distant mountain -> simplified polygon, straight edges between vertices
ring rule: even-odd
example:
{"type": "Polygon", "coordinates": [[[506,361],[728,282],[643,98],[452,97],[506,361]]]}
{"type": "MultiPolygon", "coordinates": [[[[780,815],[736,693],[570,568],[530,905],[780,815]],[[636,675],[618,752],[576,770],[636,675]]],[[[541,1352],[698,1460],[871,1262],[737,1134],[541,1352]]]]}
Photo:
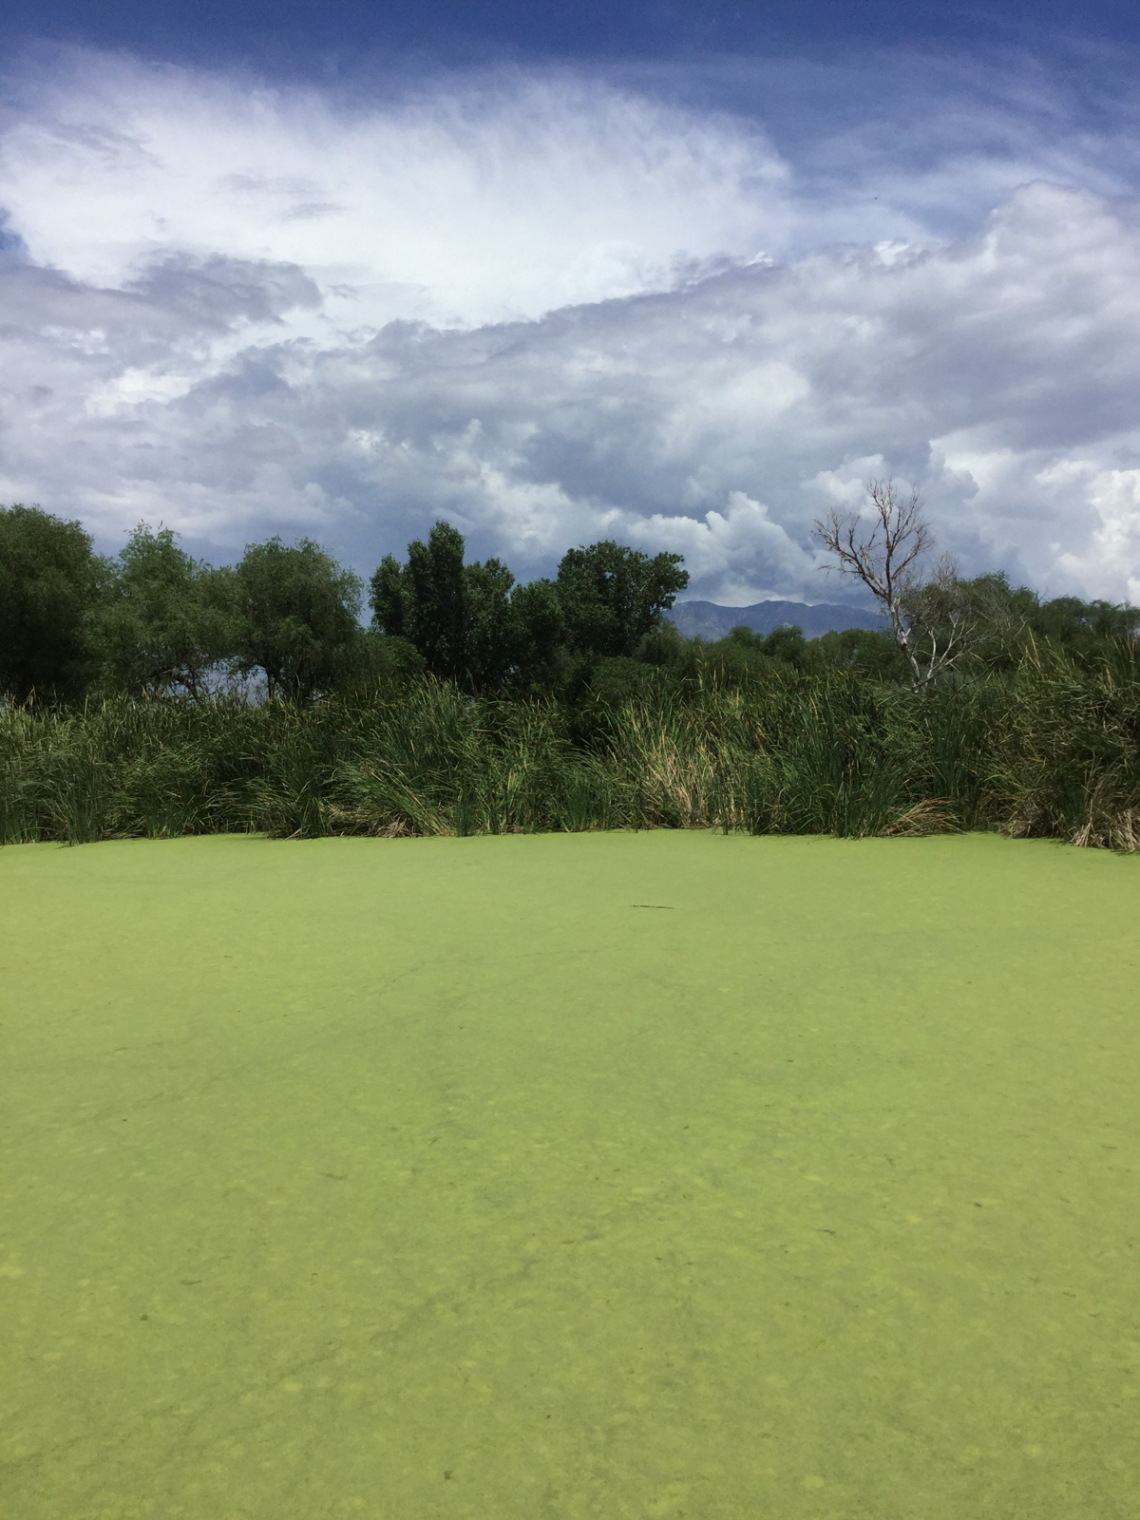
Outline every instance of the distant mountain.
{"type": "Polygon", "coordinates": [[[707,641],[715,641],[728,635],[734,627],[744,625],[761,634],[768,634],[780,625],[797,624],[807,638],[817,637],[824,633],[852,628],[880,629],[884,626],[882,618],[875,611],[834,604],[811,604],[782,600],[763,601],[746,607],[728,607],[705,601],[694,600],[676,604],[667,615],[686,637],[699,637],[707,641]]]}

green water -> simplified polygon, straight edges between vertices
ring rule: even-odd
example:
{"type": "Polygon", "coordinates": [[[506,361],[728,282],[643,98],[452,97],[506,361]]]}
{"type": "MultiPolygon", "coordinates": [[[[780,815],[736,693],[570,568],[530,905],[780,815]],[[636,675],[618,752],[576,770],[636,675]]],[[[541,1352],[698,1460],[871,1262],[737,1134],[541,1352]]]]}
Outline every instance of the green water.
{"type": "Polygon", "coordinates": [[[0,850],[0,1513],[15,1520],[295,1520],[358,1515],[394,1520],[608,1520],[612,1517],[1135,1520],[1140,1511],[1140,1012],[1140,860],[987,837],[862,842],[657,833],[393,841],[218,838],[0,850]]]}

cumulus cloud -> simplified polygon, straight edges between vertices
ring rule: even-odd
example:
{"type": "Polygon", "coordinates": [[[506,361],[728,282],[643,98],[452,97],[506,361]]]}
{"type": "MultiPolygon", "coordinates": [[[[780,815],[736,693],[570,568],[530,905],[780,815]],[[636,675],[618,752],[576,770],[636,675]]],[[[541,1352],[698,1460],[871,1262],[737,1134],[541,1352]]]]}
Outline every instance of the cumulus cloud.
{"type": "Polygon", "coordinates": [[[1140,430],[1132,404],[1140,376],[1140,207],[1135,199],[1037,179],[1011,190],[967,237],[915,231],[912,207],[891,228],[876,210],[865,240],[805,239],[820,194],[751,122],[579,79],[473,83],[365,109],[173,71],[85,62],[9,117],[0,168],[11,246],[0,258],[0,495],[83,516],[107,545],[142,516],[181,529],[192,546],[225,556],[266,532],[313,533],[363,570],[444,515],[466,532],[476,553],[501,552],[521,574],[544,573],[568,544],[602,536],[685,554],[696,594],[742,604],[763,595],[833,598],[842,588],[822,575],[810,523],[833,503],[857,503],[866,476],[893,473],[922,484],[940,541],[970,571],[1000,565],[1044,588],[1140,599],[1140,430]]]}

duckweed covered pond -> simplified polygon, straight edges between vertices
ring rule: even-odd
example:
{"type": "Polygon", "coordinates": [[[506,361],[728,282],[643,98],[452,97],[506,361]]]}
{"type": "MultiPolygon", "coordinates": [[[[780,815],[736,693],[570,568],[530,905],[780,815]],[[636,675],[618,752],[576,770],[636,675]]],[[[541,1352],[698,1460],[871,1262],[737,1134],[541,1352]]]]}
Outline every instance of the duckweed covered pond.
{"type": "Polygon", "coordinates": [[[662,833],[385,841],[215,838],[0,850],[0,1513],[21,1520],[369,1516],[382,1520],[559,1520],[682,1515],[707,1520],[932,1520],[984,1516],[1132,1519],[1140,1512],[1140,1013],[1140,860],[991,837],[848,841],[662,833]]]}

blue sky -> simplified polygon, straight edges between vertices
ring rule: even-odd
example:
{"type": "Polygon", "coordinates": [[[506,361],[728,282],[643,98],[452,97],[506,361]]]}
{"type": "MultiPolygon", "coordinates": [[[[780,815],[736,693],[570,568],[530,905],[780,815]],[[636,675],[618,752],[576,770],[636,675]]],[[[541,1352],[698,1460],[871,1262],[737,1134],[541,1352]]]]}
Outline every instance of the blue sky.
{"type": "Polygon", "coordinates": [[[443,516],[524,575],[547,572],[568,544],[604,536],[685,553],[695,595],[740,604],[765,596],[834,599],[843,589],[823,574],[810,524],[832,505],[858,505],[866,478],[890,473],[921,486],[939,543],[969,572],[999,566],[1047,591],[1140,599],[1140,90],[1135,83],[1140,23],[1125,5],[481,5],[49,4],[0,7],[0,210],[0,500],[26,499],[86,521],[107,550],[138,520],[168,523],[198,552],[223,560],[265,533],[312,534],[362,571],[443,516]]]}
{"type": "Polygon", "coordinates": [[[1060,38],[1134,44],[1140,37],[1136,8],[1124,0],[1002,0],[998,3],[949,3],[945,0],[830,0],[683,4],[665,0],[634,4],[611,0],[518,0],[507,4],[477,0],[418,0],[414,3],[308,0],[185,0],[158,6],[145,0],[91,5],[88,0],[39,0],[35,7],[6,0],[0,7],[0,25],[11,43],[44,38],[80,45],[126,49],[181,62],[231,63],[236,59],[308,75],[331,66],[355,68],[363,52],[397,53],[462,64],[511,57],[520,60],[690,58],[699,52],[783,57],[852,47],[922,45],[982,48],[998,45],[1040,47],[1060,38]]]}

